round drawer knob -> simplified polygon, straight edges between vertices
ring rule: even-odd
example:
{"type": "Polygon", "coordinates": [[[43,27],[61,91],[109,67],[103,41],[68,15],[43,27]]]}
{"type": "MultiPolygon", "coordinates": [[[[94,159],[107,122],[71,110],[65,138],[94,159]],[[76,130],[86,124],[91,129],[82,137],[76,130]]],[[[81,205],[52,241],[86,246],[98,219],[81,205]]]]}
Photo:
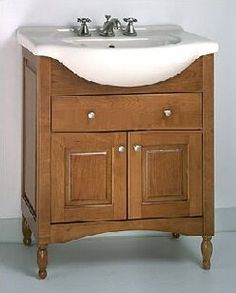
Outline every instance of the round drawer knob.
{"type": "Polygon", "coordinates": [[[167,117],[171,117],[172,115],[172,111],[169,109],[164,110],[163,112],[166,118],[167,117]]]}
{"type": "Polygon", "coordinates": [[[123,153],[126,151],[126,147],[124,146],[119,146],[118,148],[118,152],[123,153]]]}
{"type": "Polygon", "coordinates": [[[134,145],[133,148],[135,152],[140,152],[142,148],[142,146],[137,144],[138,145],[134,145]]]}
{"type": "Polygon", "coordinates": [[[96,116],[95,112],[92,111],[87,114],[88,119],[95,119],[96,116]]]}

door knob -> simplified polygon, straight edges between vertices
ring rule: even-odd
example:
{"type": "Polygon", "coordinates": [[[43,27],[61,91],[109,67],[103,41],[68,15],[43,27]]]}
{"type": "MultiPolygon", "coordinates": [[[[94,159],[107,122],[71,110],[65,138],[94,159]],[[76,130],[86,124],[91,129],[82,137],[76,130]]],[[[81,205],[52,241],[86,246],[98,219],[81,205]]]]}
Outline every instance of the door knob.
{"type": "Polygon", "coordinates": [[[118,152],[123,153],[126,151],[126,147],[122,145],[118,147],[118,152]]]}
{"type": "Polygon", "coordinates": [[[92,111],[87,114],[88,119],[95,119],[96,116],[95,112],[92,111]]]}
{"type": "Polygon", "coordinates": [[[134,151],[137,152],[141,151],[142,147],[143,146],[137,144],[133,146],[134,151]]]}
{"type": "Polygon", "coordinates": [[[172,115],[172,110],[171,109],[167,109],[163,111],[164,115],[167,117],[171,117],[172,115]]]}

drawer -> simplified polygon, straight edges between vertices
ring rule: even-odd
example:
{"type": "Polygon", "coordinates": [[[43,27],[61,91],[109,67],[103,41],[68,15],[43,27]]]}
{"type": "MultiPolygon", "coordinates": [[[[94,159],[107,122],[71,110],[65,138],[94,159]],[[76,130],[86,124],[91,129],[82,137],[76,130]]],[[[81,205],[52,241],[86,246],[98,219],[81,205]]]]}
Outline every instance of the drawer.
{"type": "Polygon", "coordinates": [[[200,129],[202,126],[202,94],[198,93],[186,93],[182,94],[163,94],[141,95],[92,96],[52,96],[52,131],[57,132],[73,132],[77,131],[81,132],[98,131],[136,130],[161,129],[200,129]]]}

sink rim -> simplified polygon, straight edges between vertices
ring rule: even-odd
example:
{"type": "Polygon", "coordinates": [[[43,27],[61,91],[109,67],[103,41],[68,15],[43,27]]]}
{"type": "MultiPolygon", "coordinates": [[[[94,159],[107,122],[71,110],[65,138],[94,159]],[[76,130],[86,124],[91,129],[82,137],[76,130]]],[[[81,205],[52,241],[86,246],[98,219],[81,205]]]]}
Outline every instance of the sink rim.
{"type": "MultiPolygon", "coordinates": [[[[202,55],[212,54],[218,51],[218,44],[208,39],[185,31],[179,26],[154,25],[137,27],[137,31],[141,28],[140,33],[137,37],[144,36],[151,37],[151,43],[155,42],[155,35],[162,36],[170,33],[174,38],[178,37],[182,40],[177,43],[160,46],[153,45],[130,47],[129,46],[121,47],[117,46],[114,50],[106,46],[89,46],[83,47],[60,41],[63,37],[70,38],[75,36],[72,28],[64,27],[25,27],[18,29],[17,34],[18,42],[34,54],[40,56],[50,57],[57,60],[62,63],[74,73],[79,76],[87,80],[100,84],[114,86],[132,87],[149,85],[166,80],[180,73],[202,55]],[[146,31],[141,34],[141,30],[146,31]]],[[[107,38],[101,37],[103,41],[99,44],[112,44],[113,37],[107,38]]],[[[85,37],[84,43],[88,42],[88,38],[85,37]]],[[[118,41],[113,41],[119,44],[122,43],[118,41]]],[[[119,39],[124,37],[119,35],[119,39]]]]}
{"type": "Polygon", "coordinates": [[[63,45],[64,43],[79,49],[82,48],[98,50],[109,48],[110,45],[114,46],[115,49],[126,50],[130,49],[135,50],[142,49],[146,49],[158,47],[165,47],[179,44],[183,40],[179,37],[171,34],[165,34],[153,37],[146,36],[148,37],[127,37],[121,36],[109,38],[99,37],[100,36],[92,37],[83,37],[83,38],[76,36],[64,38],[63,37],[60,41],[63,45]],[[128,46],[133,45],[135,46],[128,46]]]}

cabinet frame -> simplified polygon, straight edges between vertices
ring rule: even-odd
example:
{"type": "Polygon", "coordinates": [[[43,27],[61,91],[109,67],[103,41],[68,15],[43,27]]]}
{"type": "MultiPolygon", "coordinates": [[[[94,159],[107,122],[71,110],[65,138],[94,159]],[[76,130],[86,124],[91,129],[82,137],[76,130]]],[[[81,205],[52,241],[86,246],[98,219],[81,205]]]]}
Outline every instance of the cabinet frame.
{"type": "Polygon", "coordinates": [[[207,251],[211,248],[210,240],[214,233],[214,54],[201,57],[180,74],[166,81],[149,86],[130,88],[123,88],[108,86],[103,86],[89,82],[77,76],[57,61],[47,57],[35,56],[23,48],[23,71],[24,79],[23,94],[24,98],[23,107],[24,118],[23,125],[23,153],[25,157],[26,145],[26,125],[29,117],[25,108],[27,102],[26,91],[28,86],[27,75],[29,70],[37,88],[31,92],[32,105],[35,105],[35,117],[32,122],[35,128],[35,140],[32,145],[35,161],[35,186],[30,188],[32,194],[26,194],[25,185],[30,182],[26,175],[27,162],[23,161],[22,192],[22,198],[21,203],[24,222],[24,231],[32,231],[39,247],[38,254],[38,260],[41,267],[46,267],[47,245],[51,243],[64,242],[90,235],[112,231],[135,230],[156,230],[170,232],[177,232],[182,234],[203,236],[203,253],[209,265],[209,255],[207,251]],[[159,93],[202,93],[203,106],[202,111],[202,171],[203,177],[202,216],[164,218],[152,219],[113,220],[92,222],[58,223],[51,223],[51,147],[52,129],[51,120],[52,116],[51,109],[51,96],[122,95],[145,94],[157,94],[159,93]]]}
{"type": "MultiPolygon", "coordinates": [[[[62,88],[56,88],[56,83],[52,83],[52,79],[62,79],[62,72],[69,77],[72,73],[65,68],[61,69],[58,63],[49,58],[35,56],[25,49],[23,49],[23,71],[25,77],[25,68],[28,67],[34,72],[37,85],[37,89],[34,97],[37,101],[36,106],[36,120],[35,122],[37,130],[36,141],[36,154],[37,174],[36,179],[37,183],[35,195],[37,208],[34,210],[24,190],[22,192],[22,213],[29,223],[31,229],[34,233],[38,243],[43,245],[53,242],[51,235],[51,231],[57,229],[51,222],[51,214],[49,202],[50,196],[50,161],[51,127],[50,123],[51,119],[50,104],[50,96],[55,93],[64,95],[72,92],[72,88],[78,89],[76,83],[81,81],[74,80],[71,88],[65,86],[67,92],[63,92],[62,88]]],[[[134,93],[191,92],[202,92],[203,96],[203,211],[202,222],[198,229],[199,235],[214,235],[214,149],[213,129],[214,119],[213,113],[214,75],[214,55],[212,54],[200,58],[180,75],[162,83],[157,84],[156,86],[126,89],[125,93],[134,93]],[[192,81],[188,83],[188,76],[191,76],[192,81]]],[[[122,94],[122,89],[94,85],[94,89],[98,94],[101,88],[102,93],[108,92],[110,95],[114,90],[114,94],[122,94]]],[[[77,89],[75,93],[83,95],[88,92],[87,82],[83,80],[81,93],[77,89]]],[[[194,227],[188,234],[195,234],[194,227]]],[[[89,83],[90,89],[93,89],[93,84],[89,83]]],[[[64,229],[64,233],[67,234],[67,229],[64,229]]],[[[67,236],[60,236],[64,239],[67,236]]],[[[157,225],[156,230],[160,229],[157,225]]],[[[23,174],[25,167],[23,165],[23,174]]],[[[81,225],[79,225],[78,230],[80,229],[81,225]]],[[[186,221],[191,220],[187,218],[186,221]]],[[[68,240],[70,239],[68,234],[68,240]]]]}

